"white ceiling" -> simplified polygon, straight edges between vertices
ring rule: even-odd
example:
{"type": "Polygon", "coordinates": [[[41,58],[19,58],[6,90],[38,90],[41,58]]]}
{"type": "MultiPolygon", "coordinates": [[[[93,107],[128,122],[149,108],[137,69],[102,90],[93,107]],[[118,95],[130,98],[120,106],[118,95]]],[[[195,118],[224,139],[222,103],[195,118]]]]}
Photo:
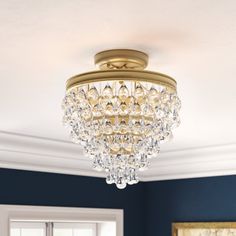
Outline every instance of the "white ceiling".
{"type": "Polygon", "coordinates": [[[115,48],[131,48],[146,51],[150,57],[148,69],[156,70],[174,77],[178,83],[178,92],[182,102],[181,125],[174,133],[174,139],[169,143],[162,146],[163,153],[183,150],[203,148],[209,146],[228,145],[236,142],[236,81],[235,77],[236,59],[236,0],[200,0],[196,1],[182,0],[167,1],[163,0],[137,0],[121,1],[102,0],[98,1],[86,0],[47,0],[35,1],[25,0],[19,1],[9,0],[0,2],[0,77],[1,81],[0,92],[0,130],[7,132],[69,142],[68,134],[61,123],[62,114],[60,105],[65,91],[65,83],[67,79],[75,74],[94,69],[93,60],[93,55],[100,50],[115,48]]]}

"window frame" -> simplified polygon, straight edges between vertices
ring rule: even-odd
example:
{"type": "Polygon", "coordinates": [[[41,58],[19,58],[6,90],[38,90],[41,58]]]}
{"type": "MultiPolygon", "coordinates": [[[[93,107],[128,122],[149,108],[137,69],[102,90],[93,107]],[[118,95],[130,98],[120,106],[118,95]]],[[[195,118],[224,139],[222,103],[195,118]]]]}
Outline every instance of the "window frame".
{"type": "Polygon", "coordinates": [[[10,236],[10,221],[23,221],[52,222],[109,222],[111,221],[116,222],[116,236],[123,236],[124,219],[123,209],[86,208],[64,207],[57,207],[35,206],[30,206],[8,205],[0,205],[0,235],[10,236]]]}

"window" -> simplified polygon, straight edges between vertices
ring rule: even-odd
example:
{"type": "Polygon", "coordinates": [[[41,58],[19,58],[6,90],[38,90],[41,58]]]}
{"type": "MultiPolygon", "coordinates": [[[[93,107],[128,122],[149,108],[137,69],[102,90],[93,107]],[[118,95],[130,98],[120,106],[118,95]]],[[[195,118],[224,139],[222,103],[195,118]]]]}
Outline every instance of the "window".
{"type": "Polygon", "coordinates": [[[123,236],[123,210],[109,209],[74,208],[46,207],[20,206],[8,206],[0,205],[0,235],[9,236],[123,236]]]}

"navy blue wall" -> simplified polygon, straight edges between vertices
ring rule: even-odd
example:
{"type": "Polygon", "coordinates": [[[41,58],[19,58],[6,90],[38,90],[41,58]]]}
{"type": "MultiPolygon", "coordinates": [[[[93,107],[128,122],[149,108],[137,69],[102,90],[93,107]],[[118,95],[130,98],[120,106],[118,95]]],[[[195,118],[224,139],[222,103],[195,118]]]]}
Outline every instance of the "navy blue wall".
{"type": "Polygon", "coordinates": [[[143,221],[144,223],[143,204],[143,182],[135,186],[130,186],[124,190],[119,190],[114,186],[109,186],[106,184],[104,179],[98,178],[46,173],[14,170],[0,169],[0,204],[40,205],[51,206],[84,207],[109,208],[124,209],[125,227],[125,236],[143,236],[144,232],[143,221]]]}
{"type": "Polygon", "coordinates": [[[125,236],[171,236],[171,223],[176,222],[199,221],[236,221],[236,176],[232,176],[192,179],[139,183],[138,185],[130,186],[124,190],[119,190],[114,186],[110,186],[105,183],[104,179],[87,177],[35,172],[0,169],[0,204],[40,205],[51,206],[83,207],[110,208],[124,209],[125,223],[125,236]]]}
{"type": "Polygon", "coordinates": [[[150,236],[171,236],[171,223],[174,222],[203,221],[236,221],[236,176],[226,176],[224,177],[217,177],[179,180],[151,182],[145,184],[146,200],[147,203],[145,215],[146,215],[145,235],[150,236]]]}

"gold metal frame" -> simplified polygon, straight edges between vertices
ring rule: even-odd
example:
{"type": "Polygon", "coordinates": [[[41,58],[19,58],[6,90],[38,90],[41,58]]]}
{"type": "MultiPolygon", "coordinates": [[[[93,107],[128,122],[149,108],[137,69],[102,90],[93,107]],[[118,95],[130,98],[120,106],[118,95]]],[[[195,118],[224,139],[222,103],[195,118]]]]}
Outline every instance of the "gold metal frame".
{"type": "Polygon", "coordinates": [[[67,82],[66,89],[69,90],[74,87],[86,84],[105,81],[126,81],[143,82],[147,82],[157,84],[165,87],[171,92],[175,92],[177,87],[176,81],[172,78],[164,74],[159,73],[150,71],[144,71],[143,69],[147,66],[148,60],[148,55],[142,52],[134,50],[126,49],[116,49],[114,50],[109,50],[101,52],[95,55],[95,64],[98,65],[101,70],[89,72],[77,75],[71,78],[67,82]]]}
{"type": "Polygon", "coordinates": [[[109,81],[131,81],[144,82],[148,82],[164,86],[171,91],[176,91],[176,81],[170,77],[166,75],[154,72],[148,71],[126,70],[104,70],[100,71],[94,71],[77,75],[71,78],[67,81],[66,89],[68,90],[72,88],[80,85],[92,83],[96,82],[109,81]]]}
{"type": "Polygon", "coordinates": [[[209,229],[213,228],[217,229],[221,228],[226,229],[231,228],[235,228],[236,230],[236,222],[185,222],[183,223],[172,223],[172,236],[178,236],[178,230],[181,229],[209,229]]]}

